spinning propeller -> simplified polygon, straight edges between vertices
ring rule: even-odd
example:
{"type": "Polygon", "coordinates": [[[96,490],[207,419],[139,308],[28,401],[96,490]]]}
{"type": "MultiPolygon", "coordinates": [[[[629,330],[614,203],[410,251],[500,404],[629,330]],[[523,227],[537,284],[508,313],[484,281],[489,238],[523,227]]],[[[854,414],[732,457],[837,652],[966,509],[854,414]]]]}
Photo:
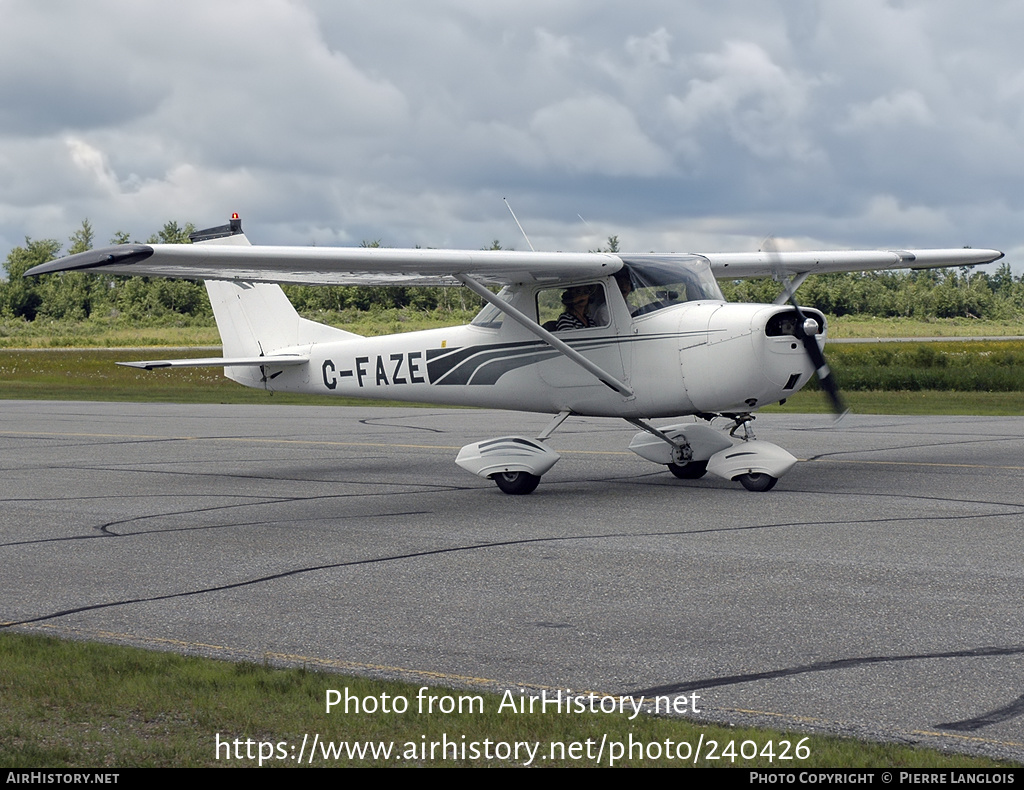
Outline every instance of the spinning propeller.
{"type": "Polygon", "coordinates": [[[773,237],[768,237],[762,245],[762,251],[768,255],[774,265],[777,280],[783,284],[788,300],[794,309],[797,319],[794,329],[794,334],[802,343],[807,354],[813,365],[820,384],[830,400],[833,410],[838,417],[845,415],[848,410],[844,402],[836,380],[817,341],[817,336],[823,329],[814,318],[808,317],[801,309],[795,298],[796,287],[792,287],[788,277],[782,269],[777,248],[773,237]]]}

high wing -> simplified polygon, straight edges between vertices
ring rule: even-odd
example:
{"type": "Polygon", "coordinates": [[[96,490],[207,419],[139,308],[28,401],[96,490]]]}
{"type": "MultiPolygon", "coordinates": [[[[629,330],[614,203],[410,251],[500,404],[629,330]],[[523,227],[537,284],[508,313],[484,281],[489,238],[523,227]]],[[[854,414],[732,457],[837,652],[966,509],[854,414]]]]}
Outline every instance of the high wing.
{"type": "Polygon", "coordinates": [[[343,247],[249,246],[243,235],[236,235],[212,244],[130,244],[101,248],[55,260],[27,271],[26,276],[65,271],[100,271],[112,274],[160,276],[174,278],[322,285],[460,285],[459,274],[488,285],[506,285],[514,283],[571,281],[611,275],[622,267],[622,262],[616,255],[601,253],[543,253],[512,251],[485,251],[343,247]]]}
{"type": "Polygon", "coordinates": [[[951,249],[903,250],[776,252],[737,253],[712,253],[702,255],[710,262],[714,275],[720,279],[789,276],[824,273],[896,269],[919,269],[984,264],[1003,258],[1003,253],[997,250],[964,248],[951,249]]]}
{"type": "MultiPolygon", "coordinates": [[[[324,285],[460,285],[465,275],[487,285],[584,280],[612,274],[623,267],[623,259],[672,260],[677,255],[589,253],[449,250],[343,247],[250,246],[242,234],[215,244],[129,244],[100,248],[51,261],[28,270],[26,276],[65,271],[100,271],[112,274],[161,276],[176,278],[324,285]]],[[[703,253],[717,279],[727,279],[889,269],[950,267],[988,263],[1004,257],[998,250],[965,248],[961,249],[729,253],[703,253]]]]}

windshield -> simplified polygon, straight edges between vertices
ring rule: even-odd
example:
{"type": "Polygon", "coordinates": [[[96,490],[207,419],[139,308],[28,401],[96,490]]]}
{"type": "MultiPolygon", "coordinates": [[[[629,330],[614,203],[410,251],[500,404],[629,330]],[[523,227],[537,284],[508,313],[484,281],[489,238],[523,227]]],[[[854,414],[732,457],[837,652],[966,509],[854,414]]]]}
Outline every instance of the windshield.
{"type": "MultiPolygon", "coordinates": [[[[699,256],[687,255],[670,256],[666,255],[630,255],[620,256],[625,264],[623,272],[629,271],[630,292],[624,294],[632,315],[636,316],[656,311],[669,306],[690,301],[706,300],[725,301],[706,259],[699,256]]],[[[620,272],[615,279],[625,279],[620,272]]]]}

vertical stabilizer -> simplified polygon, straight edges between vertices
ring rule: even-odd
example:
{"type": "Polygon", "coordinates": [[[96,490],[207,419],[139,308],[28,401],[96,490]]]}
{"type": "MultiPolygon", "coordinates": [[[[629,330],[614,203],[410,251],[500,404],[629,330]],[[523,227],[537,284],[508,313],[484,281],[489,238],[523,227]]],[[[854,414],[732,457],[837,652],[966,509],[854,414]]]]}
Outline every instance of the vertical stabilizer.
{"type": "MultiPolygon", "coordinates": [[[[286,348],[307,347],[315,343],[338,341],[359,336],[348,332],[300,317],[278,284],[209,280],[205,284],[222,341],[224,357],[252,357],[270,354],[286,348]]],[[[194,243],[208,245],[250,245],[236,216],[229,225],[197,232],[192,236],[194,243]]],[[[260,368],[235,366],[224,368],[225,376],[247,386],[262,388],[266,384],[260,368]]]]}

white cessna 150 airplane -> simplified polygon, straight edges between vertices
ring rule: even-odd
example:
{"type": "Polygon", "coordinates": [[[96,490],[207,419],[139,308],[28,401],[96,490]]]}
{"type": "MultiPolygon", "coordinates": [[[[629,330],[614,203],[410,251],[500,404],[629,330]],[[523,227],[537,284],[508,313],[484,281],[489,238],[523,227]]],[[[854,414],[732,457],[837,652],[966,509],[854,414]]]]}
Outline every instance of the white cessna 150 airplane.
{"type": "Polygon", "coordinates": [[[504,436],[464,446],[455,461],[510,494],[529,494],[560,457],[544,442],[569,415],[623,418],[639,429],[629,449],[683,478],[696,479],[709,472],[757,491],[768,491],[797,461],[784,448],[755,439],[748,426],[756,409],[791,397],[817,373],[836,410],[842,412],[841,398],[823,357],[827,321],[819,311],[798,307],[792,293],[812,273],[985,264],[1003,257],[1000,251],[979,249],[689,254],[562,253],[412,249],[250,246],[236,214],[228,225],[193,233],[193,245],[127,244],[91,250],[32,268],[27,276],[69,270],[205,280],[223,345],[223,358],[120,363],[138,367],[223,366],[226,377],[253,388],[529,411],[556,415],[538,437],[504,436]],[[300,318],[277,283],[337,285],[463,285],[487,303],[470,325],[369,338],[300,318]],[[773,276],[786,286],[775,304],[726,303],[715,279],[773,276]],[[648,420],[691,415],[696,420],[656,428],[648,420]],[[716,417],[728,420],[725,431],[710,427],[716,417]],[[503,286],[496,295],[486,286],[503,286]]]}

